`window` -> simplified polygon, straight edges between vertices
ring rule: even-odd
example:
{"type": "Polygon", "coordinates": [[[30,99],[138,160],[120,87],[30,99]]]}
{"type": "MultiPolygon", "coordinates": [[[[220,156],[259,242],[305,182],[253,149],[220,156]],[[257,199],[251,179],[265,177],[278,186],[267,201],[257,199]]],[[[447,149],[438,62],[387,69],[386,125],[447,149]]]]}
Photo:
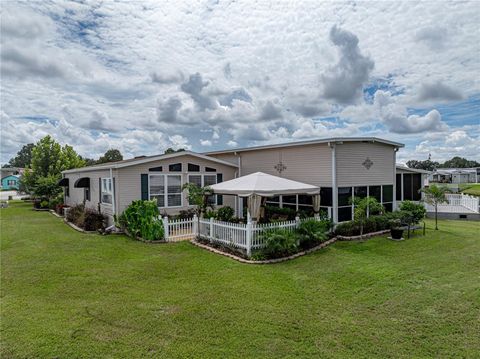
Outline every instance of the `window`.
{"type": "Polygon", "coordinates": [[[166,208],[171,207],[178,207],[182,206],[182,186],[181,175],[150,175],[149,186],[149,196],[150,200],[156,200],[158,207],[166,208]]]}
{"type": "Polygon", "coordinates": [[[14,180],[7,180],[7,185],[10,186],[16,185],[16,181],[14,180]]]}
{"type": "Polygon", "coordinates": [[[172,172],[181,172],[182,170],[182,165],[181,163],[177,163],[175,164],[170,164],[169,167],[169,171],[172,172]]]}
{"type": "Polygon", "coordinates": [[[351,205],[350,200],[352,196],[352,187],[339,187],[338,190],[338,206],[349,206],[351,205]]]}
{"type": "Polygon", "coordinates": [[[161,172],[163,171],[163,167],[162,166],[158,166],[158,167],[149,168],[149,171],[152,172],[161,172]]]}
{"type": "Polygon", "coordinates": [[[189,183],[192,183],[198,186],[198,187],[202,187],[202,175],[189,175],[189,183]]]}
{"type": "Polygon", "coordinates": [[[421,188],[422,183],[421,182],[421,174],[413,174],[412,177],[412,198],[414,201],[418,201],[421,200],[421,193],[419,192],[421,188]]]}
{"type": "Polygon", "coordinates": [[[354,187],[354,198],[363,198],[367,197],[367,186],[363,186],[359,187],[354,187]]]}
{"type": "Polygon", "coordinates": [[[381,186],[370,186],[369,189],[369,197],[373,197],[374,198],[380,203],[381,203],[381,186]]]}
{"type": "Polygon", "coordinates": [[[404,200],[412,200],[412,175],[410,174],[404,174],[403,177],[403,182],[404,200]]]}
{"type": "Polygon", "coordinates": [[[382,194],[383,192],[382,198],[382,202],[384,203],[393,202],[393,185],[383,185],[382,188],[382,194]]]}
{"type": "MultiPolygon", "coordinates": [[[[217,175],[215,174],[210,175],[206,174],[194,174],[196,175],[190,174],[188,178],[189,183],[193,183],[200,187],[205,187],[213,185],[217,183],[217,175]]],[[[208,202],[211,204],[217,204],[217,195],[213,195],[208,197],[208,202]]]]}
{"type": "Polygon", "coordinates": [[[112,178],[101,178],[101,203],[110,204],[112,204],[113,191],[112,178]]]}
{"type": "Polygon", "coordinates": [[[172,176],[167,176],[167,200],[168,198],[167,205],[169,207],[177,207],[182,205],[182,189],[181,176],[177,175],[170,175],[172,176]]]}
{"type": "Polygon", "coordinates": [[[338,222],[348,221],[352,219],[352,207],[350,206],[346,207],[344,207],[338,208],[338,222]]]}
{"type": "Polygon", "coordinates": [[[214,168],[209,167],[205,167],[205,171],[208,172],[216,172],[216,169],[214,168]]]}
{"type": "Polygon", "coordinates": [[[321,207],[331,207],[333,204],[333,192],[331,187],[323,187],[320,189],[321,203],[321,207]]]}
{"type": "Polygon", "coordinates": [[[150,176],[149,187],[149,199],[152,200],[156,200],[157,202],[157,206],[160,207],[165,207],[165,176],[163,175],[152,175],[150,176]]]}
{"type": "MultiPolygon", "coordinates": [[[[217,183],[217,176],[215,175],[204,175],[204,185],[205,187],[210,186],[217,183]]],[[[213,196],[208,196],[207,201],[211,204],[216,204],[216,195],[211,195],[213,196]]]]}
{"type": "Polygon", "coordinates": [[[401,190],[402,183],[401,176],[403,175],[399,174],[396,174],[396,200],[401,201],[401,196],[402,188],[401,190]]]}
{"type": "Polygon", "coordinates": [[[188,172],[200,172],[200,166],[195,164],[188,163],[188,172]]]}

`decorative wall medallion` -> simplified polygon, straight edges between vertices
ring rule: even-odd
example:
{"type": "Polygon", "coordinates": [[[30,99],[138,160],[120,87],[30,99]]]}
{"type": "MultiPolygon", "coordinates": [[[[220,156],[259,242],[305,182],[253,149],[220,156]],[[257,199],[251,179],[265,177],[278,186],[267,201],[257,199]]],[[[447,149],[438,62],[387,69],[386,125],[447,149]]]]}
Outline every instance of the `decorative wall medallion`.
{"type": "Polygon", "coordinates": [[[274,167],[277,171],[278,172],[281,174],[283,171],[287,169],[287,168],[282,162],[281,160],[277,165],[274,166],[274,167]]]}
{"type": "Polygon", "coordinates": [[[368,157],[367,157],[365,161],[361,164],[368,170],[372,167],[373,163],[368,157]]]}

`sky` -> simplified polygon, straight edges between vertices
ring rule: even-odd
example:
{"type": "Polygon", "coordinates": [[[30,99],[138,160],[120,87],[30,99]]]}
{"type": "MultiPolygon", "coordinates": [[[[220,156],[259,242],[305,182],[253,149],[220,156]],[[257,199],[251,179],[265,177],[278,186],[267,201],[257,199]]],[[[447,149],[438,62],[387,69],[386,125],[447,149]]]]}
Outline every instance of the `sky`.
{"type": "Polygon", "coordinates": [[[159,154],[169,147],[205,152],[220,149],[334,137],[372,136],[405,143],[397,155],[399,163],[411,159],[443,161],[457,155],[480,161],[480,2],[392,2],[180,1],[45,1],[34,2],[1,1],[0,66],[1,163],[6,163],[24,144],[35,142],[49,133],[61,144],[70,144],[84,157],[97,158],[110,148],[119,148],[125,157],[159,154]]]}

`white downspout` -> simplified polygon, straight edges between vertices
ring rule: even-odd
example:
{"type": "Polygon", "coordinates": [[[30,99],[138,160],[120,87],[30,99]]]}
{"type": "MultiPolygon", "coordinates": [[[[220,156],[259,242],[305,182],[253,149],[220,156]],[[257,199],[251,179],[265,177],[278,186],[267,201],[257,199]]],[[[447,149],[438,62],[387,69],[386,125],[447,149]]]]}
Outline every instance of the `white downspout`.
{"type": "Polygon", "coordinates": [[[338,224],[338,190],[337,185],[336,164],[336,144],[334,143],[329,143],[330,148],[331,146],[332,152],[332,159],[331,157],[332,165],[332,213],[333,222],[338,224]]]}
{"type": "MultiPolygon", "coordinates": [[[[394,211],[397,209],[396,196],[396,154],[398,150],[398,146],[394,148],[393,159],[393,200],[392,211],[394,211]]],[[[382,193],[383,195],[383,190],[382,193]]]]}
{"type": "MultiPolygon", "coordinates": [[[[243,200],[244,199],[237,196],[235,197],[236,201],[236,205],[237,217],[242,218],[243,218],[243,200]]],[[[242,176],[242,163],[240,154],[237,152],[233,153],[237,156],[238,174],[238,178],[242,176]]]]}
{"type": "Polygon", "coordinates": [[[112,184],[112,215],[113,217],[116,213],[116,202],[115,198],[116,194],[116,186],[114,185],[113,178],[113,171],[111,167],[110,168],[110,177],[112,184]]]}

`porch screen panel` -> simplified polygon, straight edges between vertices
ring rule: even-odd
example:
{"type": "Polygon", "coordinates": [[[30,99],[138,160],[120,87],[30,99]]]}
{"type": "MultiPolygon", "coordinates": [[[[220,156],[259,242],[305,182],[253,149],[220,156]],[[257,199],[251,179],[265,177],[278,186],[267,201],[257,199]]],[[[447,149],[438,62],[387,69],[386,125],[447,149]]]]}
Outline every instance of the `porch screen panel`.
{"type": "Polygon", "coordinates": [[[412,198],[414,201],[418,201],[421,199],[421,195],[419,191],[421,188],[421,174],[413,174],[412,177],[412,198]]]}
{"type": "Polygon", "coordinates": [[[396,200],[401,201],[401,190],[402,192],[401,185],[401,174],[396,174],[396,200]]]}
{"type": "Polygon", "coordinates": [[[412,200],[412,175],[410,174],[404,174],[403,177],[404,182],[403,184],[404,196],[404,200],[412,200]]]}

